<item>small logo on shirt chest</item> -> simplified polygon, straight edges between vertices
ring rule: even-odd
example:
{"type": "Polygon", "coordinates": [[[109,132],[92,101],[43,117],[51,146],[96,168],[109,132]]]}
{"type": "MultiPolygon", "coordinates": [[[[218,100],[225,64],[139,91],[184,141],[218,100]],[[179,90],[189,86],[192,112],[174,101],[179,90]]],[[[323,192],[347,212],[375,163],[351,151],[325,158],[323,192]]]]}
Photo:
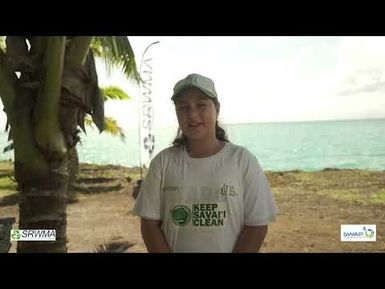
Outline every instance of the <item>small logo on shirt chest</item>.
{"type": "Polygon", "coordinates": [[[237,195],[236,190],[235,192],[235,187],[231,185],[227,184],[224,184],[220,189],[220,194],[223,196],[233,196],[237,195]]]}

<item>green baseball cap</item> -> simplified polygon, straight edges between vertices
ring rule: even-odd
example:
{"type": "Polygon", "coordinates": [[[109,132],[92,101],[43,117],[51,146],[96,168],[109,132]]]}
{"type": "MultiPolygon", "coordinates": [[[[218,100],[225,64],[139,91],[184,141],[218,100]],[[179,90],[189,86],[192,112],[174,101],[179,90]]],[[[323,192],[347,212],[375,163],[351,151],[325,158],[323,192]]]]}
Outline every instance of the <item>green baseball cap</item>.
{"type": "Polygon", "coordinates": [[[175,99],[181,91],[187,88],[196,88],[200,90],[206,95],[210,98],[217,98],[217,94],[215,88],[214,82],[209,78],[206,77],[195,73],[191,74],[190,74],[182,80],[178,81],[174,87],[174,92],[172,96],[171,100],[175,100],[175,99]]]}

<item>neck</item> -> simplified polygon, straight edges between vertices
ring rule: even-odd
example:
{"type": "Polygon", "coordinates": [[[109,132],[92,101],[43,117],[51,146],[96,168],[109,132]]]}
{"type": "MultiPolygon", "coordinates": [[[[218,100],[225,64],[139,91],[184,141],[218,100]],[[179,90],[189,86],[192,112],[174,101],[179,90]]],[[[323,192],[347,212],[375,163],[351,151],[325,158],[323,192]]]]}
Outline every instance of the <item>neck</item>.
{"type": "Polygon", "coordinates": [[[197,158],[201,158],[210,156],[215,154],[219,152],[222,148],[224,144],[225,143],[221,141],[215,138],[216,139],[212,139],[205,141],[188,141],[186,145],[187,151],[190,157],[197,158]]]}

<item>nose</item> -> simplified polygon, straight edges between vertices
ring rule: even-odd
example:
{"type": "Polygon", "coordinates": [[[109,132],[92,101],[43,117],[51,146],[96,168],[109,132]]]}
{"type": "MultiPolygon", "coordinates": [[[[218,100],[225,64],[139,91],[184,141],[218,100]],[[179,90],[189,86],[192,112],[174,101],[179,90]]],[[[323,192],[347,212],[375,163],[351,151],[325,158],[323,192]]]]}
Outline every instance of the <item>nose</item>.
{"type": "Polygon", "coordinates": [[[187,112],[187,117],[190,119],[192,119],[196,117],[197,115],[198,117],[198,109],[194,107],[189,107],[186,112],[187,112]]]}

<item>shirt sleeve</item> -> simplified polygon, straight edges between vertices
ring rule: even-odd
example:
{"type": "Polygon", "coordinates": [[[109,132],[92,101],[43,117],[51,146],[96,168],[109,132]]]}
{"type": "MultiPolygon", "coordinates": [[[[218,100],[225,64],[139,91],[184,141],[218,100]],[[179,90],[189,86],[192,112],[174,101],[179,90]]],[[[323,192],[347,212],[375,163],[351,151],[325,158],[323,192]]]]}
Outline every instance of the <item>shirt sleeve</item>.
{"type": "Polygon", "coordinates": [[[244,190],[245,226],[259,226],[266,225],[276,220],[276,216],[278,212],[275,202],[273,194],[271,190],[269,182],[264,172],[255,156],[250,153],[248,153],[245,160],[244,183],[244,190]]]}
{"type": "Polygon", "coordinates": [[[142,218],[154,220],[161,220],[161,175],[159,167],[158,158],[155,158],[151,161],[148,172],[139,191],[133,211],[134,214],[142,218]]]}

